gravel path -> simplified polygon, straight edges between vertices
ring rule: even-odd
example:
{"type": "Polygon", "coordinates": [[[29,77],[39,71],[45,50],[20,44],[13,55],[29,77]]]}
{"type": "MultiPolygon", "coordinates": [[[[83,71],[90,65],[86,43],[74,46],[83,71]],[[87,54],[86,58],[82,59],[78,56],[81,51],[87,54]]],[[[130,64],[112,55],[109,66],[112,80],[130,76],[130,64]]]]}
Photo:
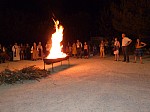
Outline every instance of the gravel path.
{"type": "MultiPolygon", "coordinates": [[[[23,84],[7,85],[0,85],[0,112],[150,112],[150,71],[149,73],[150,65],[150,59],[144,59],[145,64],[135,63],[126,63],[119,61],[120,62],[113,61],[113,57],[109,57],[101,59],[97,56],[87,59],[78,59],[70,58],[70,67],[68,67],[68,61],[63,61],[63,66],[60,66],[60,63],[54,63],[54,70],[49,77],[40,80],[40,82],[34,81],[27,81],[23,84]]],[[[31,65],[35,65],[43,69],[43,61],[40,60],[35,62],[31,61],[23,61],[0,64],[0,71],[4,70],[5,68],[14,69],[20,69],[31,65]]],[[[51,65],[46,65],[46,70],[51,70],[51,65]]]]}

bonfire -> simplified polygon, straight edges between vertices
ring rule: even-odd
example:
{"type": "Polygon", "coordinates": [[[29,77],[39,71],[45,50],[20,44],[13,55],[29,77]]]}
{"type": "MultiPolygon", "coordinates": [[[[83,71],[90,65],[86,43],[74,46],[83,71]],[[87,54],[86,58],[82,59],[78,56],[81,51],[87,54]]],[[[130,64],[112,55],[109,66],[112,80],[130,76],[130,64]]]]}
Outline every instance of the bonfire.
{"type": "Polygon", "coordinates": [[[64,29],[62,25],[60,25],[58,20],[55,21],[54,18],[53,20],[55,24],[54,27],[55,25],[56,32],[52,34],[52,39],[51,37],[52,42],[52,46],[50,50],[50,54],[45,58],[50,59],[65,58],[67,55],[66,54],[62,52],[63,45],[61,45],[61,43],[63,39],[63,31],[64,29]]]}

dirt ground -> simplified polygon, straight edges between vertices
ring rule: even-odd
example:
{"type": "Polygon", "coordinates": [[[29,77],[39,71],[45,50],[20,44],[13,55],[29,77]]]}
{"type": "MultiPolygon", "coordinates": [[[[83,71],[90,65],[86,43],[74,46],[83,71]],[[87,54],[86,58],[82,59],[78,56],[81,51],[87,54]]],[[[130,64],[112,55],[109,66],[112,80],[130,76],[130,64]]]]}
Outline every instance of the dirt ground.
{"type": "MultiPolygon", "coordinates": [[[[95,56],[88,59],[80,59],[70,58],[70,67],[67,61],[62,61],[63,65],[61,67],[60,63],[54,63],[54,71],[46,78],[41,79],[40,82],[36,81],[26,81],[22,84],[6,85],[0,85],[0,112],[150,112],[150,58],[143,58],[144,64],[137,63],[133,63],[133,57],[131,57],[131,63],[113,61],[113,57],[100,58],[99,56],[95,56]]],[[[43,60],[37,61],[29,61],[9,62],[0,64],[0,72],[6,68],[13,69],[20,69],[31,65],[35,65],[43,69],[43,60]]],[[[46,70],[51,70],[51,65],[46,65],[46,70]]]]}

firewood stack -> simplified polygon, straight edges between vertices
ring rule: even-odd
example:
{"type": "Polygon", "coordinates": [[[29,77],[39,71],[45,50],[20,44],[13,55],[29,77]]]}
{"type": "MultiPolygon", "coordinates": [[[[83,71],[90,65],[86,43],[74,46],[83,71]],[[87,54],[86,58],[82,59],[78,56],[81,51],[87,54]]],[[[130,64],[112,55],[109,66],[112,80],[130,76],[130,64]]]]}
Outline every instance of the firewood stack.
{"type": "Polygon", "coordinates": [[[4,71],[0,72],[0,85],[5,84],[14,84],[20,82],[18,83],[22,83],[26,80],[35,80],[40,81],[39,79],[46,77],[50,74],[50,72],[39,68],[34,66],[31,66],[24,68],[20,70],[16,70],[12,71],[14,70],[5,69],[4,71]]]}

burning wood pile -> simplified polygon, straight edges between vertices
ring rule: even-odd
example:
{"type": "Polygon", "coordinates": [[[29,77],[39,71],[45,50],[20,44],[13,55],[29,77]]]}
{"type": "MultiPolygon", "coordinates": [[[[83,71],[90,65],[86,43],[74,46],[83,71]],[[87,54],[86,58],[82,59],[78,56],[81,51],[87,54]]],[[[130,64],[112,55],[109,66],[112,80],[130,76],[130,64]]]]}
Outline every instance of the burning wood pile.
{"type": "Polygon", "coordinates": [[[51,47],[49,55],[44,59],[43,58],[44,64],[44,70],[45,68],[45,64],[52,64],[52,71],[53,69],[53,63],[60,62],[62,62],[64,60],[68,60],[68,64],[69,62],[69,56],[68,56],[64,53],[62,51],[63,44],[62,46],[61,43],[63,39],[63,29],[64,29],[62,25],[59,25],[59,21],[57,19],[56,22],[53,18],[53,20],[55,24],[56,32],[52,34],[51,41],[52,39],[52,47],[51,47]]]}

